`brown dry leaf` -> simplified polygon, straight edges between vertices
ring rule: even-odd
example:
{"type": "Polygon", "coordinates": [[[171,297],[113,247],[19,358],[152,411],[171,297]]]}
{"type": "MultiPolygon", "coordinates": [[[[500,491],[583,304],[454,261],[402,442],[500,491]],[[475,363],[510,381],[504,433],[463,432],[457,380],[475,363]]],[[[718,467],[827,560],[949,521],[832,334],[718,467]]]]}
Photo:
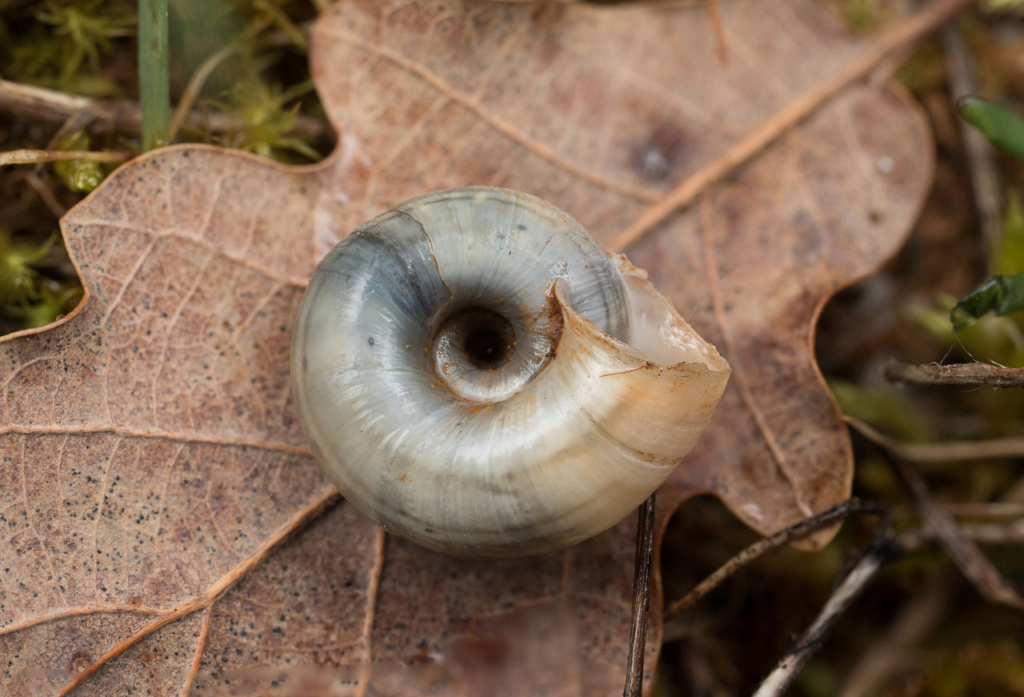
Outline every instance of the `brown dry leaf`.
{"type": "MultiPolygon", "coordinates": [[[[287,376],[291,320],[307,277],[320,254],[357,224],[397,202],[432,189],[472,184],[507,186],[538,194],[574,214],[606,245],[671,189],[704,173],[759,127],[879,47],[875,40],[853,40],[807,0],[722,3],[729,67],[720,66],[708,15],[700,6],[657,10],[605,10],[559,4],[365,2],[339,3],[314,28],[313,68],[324,103],[340,132],[340,151],[321,168],[289,169],[214,148],[178,147],[143,157],[124,167],[63,220],[67,245],[90,291],[79,311],[57,327],[7,338],[0,356],[0,695],[75,694],[250,694],[276,686],[274,694],[613,694],[621,690],[628,633],[634,521],[564,553],[517,561],[466,561],[437,556],[385,535],[340,501],[313,462],[297,425],[287,376]]],[[[735,377],[711,429],[661,495],[661,523],[684,497],[711,490],[764,533],[831,505],[848,494],[851,464],[847,436],[812,360],[813,322],[828,295],[879,265],[903,241],[930,179],[929,135],[917,110],[889,87],[850,86],[723,183],[700,185],[698,204],[666,219],[630,248],[630,256],[731,361],[735,377]]],[[[654,597],[647,670],[654,666],[660,635],[660,598],[654,597]]]]}

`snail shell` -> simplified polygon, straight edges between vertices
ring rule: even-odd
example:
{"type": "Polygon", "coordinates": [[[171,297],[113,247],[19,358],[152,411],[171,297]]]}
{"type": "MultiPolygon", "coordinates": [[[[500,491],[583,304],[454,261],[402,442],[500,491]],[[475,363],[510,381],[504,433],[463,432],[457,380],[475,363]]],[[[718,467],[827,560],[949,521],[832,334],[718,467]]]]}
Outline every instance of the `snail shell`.
{"type": "Polygon", "coordinates": [[[298,313],[292,345],[292,375],[301,423],[318,461],[349,502],[390,531],[435,550],[466,556],[521,556],[554,550],[580,542],[614,525],[656,490],[696,442],[718,402],[730,374],[728,364],[621,255],[607,256],[575,219],[545,201],[524,193],[488,187],[472,187],[433,193],[404,203],[361,226],[331,250],[315,270],[298,313]]]}

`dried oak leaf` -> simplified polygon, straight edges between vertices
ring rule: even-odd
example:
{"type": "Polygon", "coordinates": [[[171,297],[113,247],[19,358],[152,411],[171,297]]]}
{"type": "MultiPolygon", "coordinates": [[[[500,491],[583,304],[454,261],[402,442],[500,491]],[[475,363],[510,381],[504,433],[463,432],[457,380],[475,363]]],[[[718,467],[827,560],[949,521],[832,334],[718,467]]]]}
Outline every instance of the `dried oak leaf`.
{"type": "MultiPolygon", "coordinates": [[[[852,39],[808,0],[722,4],[730,62],[721,66],[704,8],[599,10],[580,5],[366,1],[340,2],[315,24],[311,57],[321,97],[340,134],[338,152],[320,168],[292,169],[216,148],[180,147],[149,154],[123,167],[62,221],[67,245],[89,290],[86,301],[59,326],[6,338],[0,354],[0,694],[249,694],[274,687],[279,694],[613,694],[622,684],[629,620],[633,521],[564,553],[517,561],[479,562],[440,557],[383,534],[338,498],[313,461],[297,425],[288,380],[289,329],[307,276],[322,253],[357,224],[397,202],[432,189],[478,183],[510,187],[542,195],[579,218],[603,244],[622,246],[620,234],[676,187],[692,184],[697,203],[660,221],[629,247],[630,256],[731,361],[735,376],[711,429],[662,492],[661,524],[684,497],[711,490],[752,526],[766,533],[847,497],[851,465],[847,435],[812,361],[813,324],[822,305],[834,290],[875,268],[902,243],[931,177],[930,144],[921,115],[897,91],[873,83],[847,87],[722,182],[705,175],[766,124],[879,48],[879,39],[852,39]]],[[[647,672],[658,656],[660,599],[655,594],[647,672]]]]}

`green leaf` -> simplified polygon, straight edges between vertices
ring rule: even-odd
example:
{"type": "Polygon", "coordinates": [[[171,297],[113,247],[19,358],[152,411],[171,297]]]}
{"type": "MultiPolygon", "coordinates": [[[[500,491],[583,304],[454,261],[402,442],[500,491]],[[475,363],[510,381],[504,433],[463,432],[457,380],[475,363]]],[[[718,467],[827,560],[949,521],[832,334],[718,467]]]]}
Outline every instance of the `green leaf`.
{"type": "Polygon", "coordinates": [[[1024,271],[1024,213],[1019,195],[1015,191],[1010,190],[1007,197],[1007,206],[1003,224],[1001,241],[992,256],[992,274],[1011,275],[1024,271]]]}
{"type": "Polygon", "coordinates": [[[960,299],[950,312],[950,317],[954,330],[958,331],[974,320],[992,310],[997,315],[1004,315],[1024,310],[1024,272],[1009,276],[992,276],[967,295],[960,299]]]}
{"type": "Polygon", "coordinates": [[[981,132],[995,145],[1019,160],[1024,161],[1024,121],[1013,112],[992,102],[975,97],[968,97],[960,100],[958,106],[962,117],[981,132]]]}

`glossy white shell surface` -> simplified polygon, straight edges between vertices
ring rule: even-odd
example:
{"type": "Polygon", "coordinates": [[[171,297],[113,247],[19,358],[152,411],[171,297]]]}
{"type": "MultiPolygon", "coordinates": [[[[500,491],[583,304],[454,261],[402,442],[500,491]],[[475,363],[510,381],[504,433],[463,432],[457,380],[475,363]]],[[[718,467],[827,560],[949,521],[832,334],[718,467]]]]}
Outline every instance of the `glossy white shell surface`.
{"type": "Polygon", "coordinates": [[[318,460],[346,498],[389,530],[437,550],[463,555],[512,556],[539,553],[571,545],[610,527],[632,510],[664,480],[695,442],[711,415],[729,376],[728,365],[622,257],[607,257],[573,218],[535,197],[499,189],[474,187],[431,194],[405,203],[362,226],[325,257],[314,274],[297,317],[292,353],[293,386],[303,427],[318,460]],[[466,337],[480,331],[476,321],[460,329],[459,318],[481,312],[501,323],[507,356],[482,366],[461,351],[466,337]]]}

